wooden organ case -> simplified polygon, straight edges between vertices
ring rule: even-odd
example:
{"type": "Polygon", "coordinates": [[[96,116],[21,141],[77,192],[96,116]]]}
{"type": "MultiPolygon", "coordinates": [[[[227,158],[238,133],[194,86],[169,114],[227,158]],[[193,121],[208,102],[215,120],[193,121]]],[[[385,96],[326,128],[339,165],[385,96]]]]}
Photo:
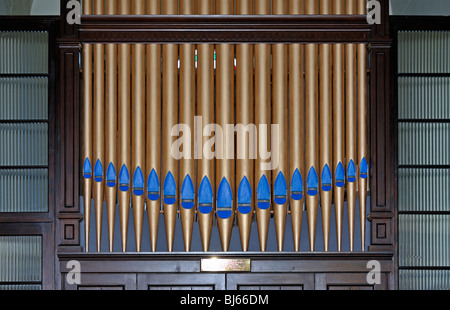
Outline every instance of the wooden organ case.
{"type": "MultiPolygon", "coordinates": [[[[395,289],[395,276],[394,155],[388,151],[392,130],[390,112],[388,1],[378,0],[381,23],[370,24],[367,18],[367,2],[363,0],[163,0],[84,0],[80,25],[61,24],[59,41],[61,106],[56,110],[62,121],[56,125],[63,142],[58,149],[61,155],[60,195],[58,199],[58,255],[62,289],[285,289],[395,289]],[[80,262],[81,283],[70,284],[67,278],[73,260],[80,262]],[[379,270],[377,281],[368,281],[372,268],[379,270]]],[[[63,0],[62,16],[68,11],[63,0]]]]}

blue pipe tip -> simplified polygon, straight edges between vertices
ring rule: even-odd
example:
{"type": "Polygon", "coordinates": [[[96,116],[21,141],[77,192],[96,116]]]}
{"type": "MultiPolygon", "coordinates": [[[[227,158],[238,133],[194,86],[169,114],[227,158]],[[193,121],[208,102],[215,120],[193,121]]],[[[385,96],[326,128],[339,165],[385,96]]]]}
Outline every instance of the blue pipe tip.
{"type": "Polygon", "coordinates": [[[204,176],[201,183],[199,187],[198,202],[198,211],[203,214],[210,214],[212,211],[213,207],[213,192],[211,184],[207,176],[204,176]]]}
{"type": "Polygon", "coordinates": [[[223,178],[219,186],[217,196],[217,216],[221,219],[228,219],[232,216],[233,198],[232,191],[230,186],[229,183],[226,178],[223,178]]]}
{"type": "Polygon", "coordinates": [[[94,180],[97,182],[102,182],[103,178],[103,167],[101,161],[98,159],[95,165],[94,170],[94,180]]]}
{"type": "Polygon", "coordinates": [[[331,171],[328,165],[329,164],[326,164],[323,169],[321,177],[322,189],[322,190],[326,192],[331,191],[332,187],[332,176],[331,171]]]}
{"type": "Polygon", "coordinates": [[[151,201],[155,201],[159,199],[160,195],[160,185],[158,176],[154,168],[152,170],[149,175],[147,185],[147,191],[148,197],[151,201]]]}
{"type": "Polygon", "coordinates": [[[119,187],[120,191],[125,192],[129,190],[129,186],[130,180],[129,172],[125,164],[121,168],[119,175],[119,187]]]}
{"type": "Polygon", "coordinates": [[[336,169],[335,178],[335,183],[337,187],[344,187],[345,183],[345,170],[341,162],[339,162],[336,169]]]}
{"type": "Polygon", "coordinates": [[[293,200],[301,200],[303,197],[303,182],[301,174],[298,169],[296,169],[291,180],[291,196],[293,200]]]}
{"type": "Polygon", "coordinates": [[[92,167],[89,158],[86,158],[86,159],[83,166],[83,174],[84,178],[88,179],[92,177],[92,167]]]}
{"type": "Polygon", "coordinates": [[[168,205],[173,205],[176,201],[176,183],[174,178],[171,172],[169,171],[164,181],[164,189],[163,187],[164,195],[164,203],[168,205]]]}
{"type": "Polygon", "coordinates": [[[274,188],[274,202],[279,205],[284,205],[287,201],[287,185],[286,180],[282,172],[280,171],[275,181],[274,188]]]}
{"type": "Polygon", "coordinates": [[[138,166],[135,171],[133,178],[133,194],[137,196],[142,196],[144,193],[144,176],[142,171],[139,166],[138,166]]]}
{"type": "Polygon", "coordinates": [[[262,210],[267,210],[270,206],[271,195],[270,190],[270,186],[268,181],[265,175],[263,175],[260,179],[257,189],[257,206],[262,210]]]}
{"type": "Polygon", "coordinates": [[[352,183],[356,181],[356,167],[353,161],[354,160],[350,160],[350,161],[347,168],[347,177],[348,181],[352,183]]]}
{"type": "Polygon", "coordinates": [[[318,193],[318,177],[316,171],[314,167],[311,167],[308,174],[307,181],[307,194],[311,196],[316,196],[318,193]]]}
{"type": "Polygon", "coordinates": [[[364,179],[368,178],[368,166],[367,161],[365,157],[364,156],[360,164],[360,177],[364,179]]]}
{"type": "Polygon", "coordinates": [[[252,200],[252,191],[251,186],[246,176],[244,176],[239,186],[238,191],[237,201],[238,211],[242,214],[249,214],[252,210],[251,204],[252,200]]]}
{"type": "Polygon", "coordinates": [[[106,178],[107,182],[106,183],[108,187],[115,187],[116,185],[116,171],[113,163],[110,163],[107,170],[106,178]]]}
{"type": "Polygon", "coordinates": [[[191,177],[187,175],[184,180],[181,190],[181,206],[186,209],[192,209],[194,205],[195,200],[195,192],[193,183],[191,177]]]}

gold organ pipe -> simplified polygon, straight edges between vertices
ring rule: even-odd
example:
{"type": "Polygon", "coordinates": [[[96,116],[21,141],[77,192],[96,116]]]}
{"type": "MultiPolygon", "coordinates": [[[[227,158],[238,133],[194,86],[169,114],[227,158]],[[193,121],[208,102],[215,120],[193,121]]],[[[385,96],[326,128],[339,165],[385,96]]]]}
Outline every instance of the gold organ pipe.
{"type": "MultiPolygon", "coordinates": [[[[319,106],[320,114],[320,126],[319,130],[320,134],[320,171],[318,171],[321,182],[319,182],[320,190],[320,197],[322,212],[322,217],[324,249],[327,253],[329,246],[330,226],[331,216],[332,190],[332,179],[331,175],[332,159],[332,72],[332,47],[328,44],[322,44],[319,46],[320,64],[320,102],[319,106]],[[329,173],[330,183],[323,179],[322,173],[329,173]]],[[[320,0],[320,14],[325,15],[332,13],[331,9],[332,7],[331,0],[320,0]]]]}
{"type": "MultiPolygon", "coordinates": [[[[161,45],[157,44],[148,44],[147,47],[147,105],[146,118],[147,122],[146,133],[146,170],[145,179],[147,181],[153,169],[161,181],[161,45]]],[[[161,199],[152,200],[147,197],[147,208],[151,248],[152,253],[156,251],[159,222],[161,203],[161,199]]],[[[147,15],[157,15],[161,14],[161,0],[147,0],[147,15]]],[[[161,197],[161,190],[159,190],[159,197],[161,197]]]]}
{"type": "MultiPolygon", "coordinates": [[[[174,44],[163,44],[163,121],[163,153],[163,174],[162,178],[163,192],[163,201],[164,199],[164,189],[166,178],[170,172],[175,180],[176,188],[178,190],[178,161],[172,155],[172,145],[177,140],[171,136],[171,129],[178,124],[178,46],[174,44]]],[[[178,208],[178,198],[175,191],[175,203],[171,204],[163,203],[166,231],[168,252],[172,252],[175,232],[176,219],[178,208]]],[[[165,0],[162,4],[162,13],[165,15],[171,15],[178,14],[178,0],[165,0]]]]}
{"type": "MultiPolygon", "coordinates": [[[[289,122],[290,132],[295,133],[290,135],[289,161],[290,173],[286,177],[291,180],[297,168],[302,177],[303,183],[303,189],[305,188],[304,150],[304,79],[303,75],[304,67],[303,63],[304,53],[304,46],[300,44],[291,44],[289,47],[289,122]]],[[[290,206],[294,247],[294,251],[300,251],[301,230],[302,224],[304,199],[294,200],[290,194],[290,206]]],[[[289,0],[289,14],[304,14],[304,4],[303,0],[299,1],[295,0],[289,0]]],[[[304,198],[304,189],[302,194],[304,198]]],[[[288,192],[292,189],[292,185],[288,192]]]]}
{"type": "MultiPolygon", "coordinates": [[[[345,46],[346,68],[345,80],[346,90],[346,164],[347,172],[352,162],[356,165],[355,161],[357,157],[356,142],[357,127],[356,122],[356,82],[356,48],[355,44],[348,44],[345,46]]],[[[348,210],[349,232],[349,243],[350,251],[353,251],[354,247],[354,228],[355,214],[356,192],[356,182],[351,182],[348,173],[347,175],[347,202],[348,210]]],[[[356,0],[347,0],[346,14],[356,14],[356,0]]]]}
{"type": "MultiPolygon", "coordinates": [[[[195,166],[195,161],[192,155],[195,146],[194,141],[194,136],[195,96],[195,45],[189,44],[182,44],[180,48],[180,124],[188,125],[191,136],[189,140],[191,144],[190,149],[190,159],[180,159],[180,183],[178,193],[181,193],[181,186],[188,175],[191,179],[196,189],[195,166]]],[[[185,251],[190,251],[194,218],[195,212],[195,208],[186,208],[182,207],[183,201],[180,201],[180,211],[184,242],[185,251]]],[[[195,0],[180,0],[180,14],[191,15],[195,14],[195,0]]],[[[183,151],[187,146],[183,145],[183,151]]],[[[181,194],[178,196],[182,199],[181,194]]],[[[183,135],[188,133],[184,132],[183,135]]],[[[194,203],[195,206],[195,198],[194,203]]]]}
{"type": "MultiPolygon", "coordinates": [[[[333,165],[332,172],[335,177],[339,163],[341,163],[343,167],[345,164],[345,127],[344,123],[345,117],[345,107],[344,62],[344,45],[340,44],[335,44],[333,47],[333,143],[333,165]]],[[[334,191],[334,195],[336,226],[337,250],[341,252],[342,244],[342,235],[345,186],[337,186],[335,182],[334,191]]],[[[345,0],[336,0],[333,10],[334,14],[339,15],[345,13],[345,0]]],[[[336,180],[334,176],[333,180],[336,180]]]]}
{"type": "MultiPolygon", "coordinates": [[[[118,98],[118,125],[119,129],[118,134],[118,158],[119,164],[117,168],[118,176],[123,168],[128,170],[131,175],[131,87],[131,66],[130,62],[131,54],[131,49],[129,44],[120,44],[118,47],[118,98]]],[[[124,191],[120,190],[118,194],[121,230],[122,251],[126,252],[127,246],[128,228],[130,201],[131,182],[128,183],[129,189],[124,191]]],[[[131,12],[131,1],[119,1],[119,15],[129,15],[131,12]]]]}
{"type": "MultiPolygon", "coordinates": [[[[208,124],[214,124],[214,45],[208,44],[200,44],[196,46],[198,51],[197,78],[197,115],[202,117],[202,123],[197,125],[198,149],[197,148],[198,159],[197,181],[196,193],[199,193],[199,186],[204,177],[208,178],[212,188],[213,197],[216,192],[215,185],[215,181],[214,160],[205,158],[203,152],[203,147],[210,138],[202,134],[208,124]]],[[[212,227],[214,212],[204,214],[199,211],[197,213],[198,217],[202,247],[205,252],[209,250],[210,239],[212,227]]],[[[198,15],[210,15],[214,14],[214,0],[198,0],[198,15]]],[[[215,199],[213,198],[213,207],[215,203],[215,199]]]]}
{"type": "MultiPolygon", "coordinates": [[[[284,177],[289,190],[288,152],[288,114],[287,89],[288,85],[287,66],[287,45],[283,44],[276,44],[272,46],[273,61],[272,59],[273,69],[273,106],[272,110],[273,116],[273,123],[279,125],[279,137],[278,135],[280,149],[276,150],[279,155],[279,162],[278,167],[272,167],[272,179],[275,181],[281,172],[284,177]]],[[[286,221],[287,211],[287,200],[284,204],[279,204],[274,201],[274,212],[278,249],[281,252],[283,249],[286,221]]],[[[273,3],[272,11],[274,15],[288,13],[288,1],[277,1],[273,3]]],[[[277,194],[274,190],[274,196],[277,194]]],[[[274,151],[272,147],[272,155],[274,151]]]]}
{"type": "MultiPolygon", "coordinates": [[[[367,48],[366,44],[358,44],[357,47],[358,96],[358,164],[359,162],[358,168],[360,168],[364,158],[368,166],[368,126],[367,122],[368,118],[367,95],[367,48]]],[[[361,238],[361,251],[365,251],[365,239],[366,207],[368,179],[368,170],[363,172],[358,169],[360,176],[358,179],[359,183],[359,196],[360,216],[361,238]],[[367,172],[365,177],[361,174],[367,172]]],[[[366,0],[358,0],[358,15],[366,15],[366,0]]]]}
{"type": "MultiPolygon", "coordinates": [[[[102,176],[104,179],[105,163],[105,143],[104,139],[105,123],[104,110],[105,106],[104,97],[104,45],[100,44],[95,44],[94,47],[94,121],[93,129],[94,135],[94,163],[100,161],[103,166],[102,176]]],[[[94,195],[95,205],[96,225],[97,247],[97,251],[100,252],[101,248],[102,215],[103,211],[103,201],[104,181],[99,182],[94,182],[94,195]]],[[[104,12],[103,1],[94,1],[94,15],[102,15],[104,12]]]]}
{"type": "MultiPolygon", "coordinates": [[[[271,92],[271,70],[271,59],[270,55],[271,51],[271,45],[267,44],[257,44],[254,46],[255,52],[255,124],[257,128],[259,138],[262,133],[261,128],[265,126],[267,135],[266,146],[266,150],[270,150],[271,144],[271,92]]],[[[264,252],[267,246],[267,240],[271,209],[269,205],[268,209],[260,208],[256,204],[255,209],[259,236],[260,250],[264,252]]],[[[258,151],[258,156],[255,162],[255,174],[254,183],[255,192],[253,196],[257,199],[256,190],[263,175],[267,178],[269,185],[271,189],[271,169],[265,169],[266,160],[260,157],[260,152],[258,151]]],[[[254,11],[255,15],[270,15],[270,0],[260,0],[255,2],[254,11]]],[[[260,142],[261,138],[258,141],[258,148],[261,148],[260,142]]]]}
{"type": "MultiPolygon", "coordinates": [[[[83,151],[83,160],[89,159],[91,167],[91,173],[89,177],[83,179],[84,193],[84,209],[85,231],[85,251],[89,252],[90,221],[91,206],[93,165],[96,163],[93,162],[92,137],[92,120],[93,116],[92,105],[92,44],[84,44],[83,47],[83,143],[82,147],[83,151]]],[[[92,4],[90,0],[85,0],[83,7],[83,15],[90,15],[92,12],[92,4]]]]}
{"type": "MultiPolygon", "coordinates": [[[[132,47],[132,171],[131,173],[133,181],[132,191],[133,209],[135,230],[136,252],[141,252],[142,230],[144,213],[145,191],[145,187],[142,183],[145,170],[145,88],[145,45],[141,44],[134,44],[132,47]],[[141,175],[141,185],[137,182],[141,175]]],[[[138,15],[145,14],[145,0],[136,0],[132,2],[132,15],[138,15]]]]}
{"type": "MultiPolygon", "coordinates": [[[[307,44],[305,48],[305,59],[306,66],[305,70],[306,100],[305,104],[306,122],[306,138],[305,145],[306,151],[305,158],[306,178],[313,175],[313,169],[318,176],[319,172],[318,128],[318,74],[317,70],[318,58],[318,52],[317,45],[313,44],[307,44]]],[[[307,193],[306,198],[307,217],[308,221],[309,235],[310,250],[314,252],[315,246],[316,225],[318,206],[318,195],[311,195],[307,193]]],[[[318,4],[316,0],[306,0],[305,5],[305,14],[317,14],[318,10],[317,6],[318,4]]]]}
{"type": "MultiPolygon", "coordinates": [[[[246,126],[251,126],[253,123],[253,45],[249,44],[236,45],[236,58],[237,62],[236,75],[236,123],[246,126]]],[[[243,152],[245,159],[236,158],[236,188],[235,195],[237,203],[239,204],[238,197],[238,189],[242,180],[246,177],[249,183],[252,192],[251,209],[249,213],[241,213],[239,209],[239,205],[237,205],[237,211],[242,250],[248,251],[250,236],[254,205],[253,199],[255,191],[253,176],[254,170],[254,160],[250,158],[253,151],[249,147],[249,143],[252,136],[251,132],[247,134],[242,130],[243,136],[237,136],[237,150],[243,152]]],[[[237,0],[236,7],[237,14],[253,15],[253,0],[237,0]]]]}
{"type": "MultiPolygon", "coordinates": [[[[223,219],[217,216],[218,227],[223,251],[228,251],[234,219],[236,199],[234,195],[235,191],[235,174],[234,153],[231,160],[228,153],[231,142],[234,146],[234,132],[228,132],[227,128],[227,124],[234,124],[234,45],[226,44],[218,44],[216,47],[216,111],[216,122],[223,130],[223,144],[219,146],[217,140],[215,146],[221,148],[223,159],[216,159],[216,183],[218,187],[224,178],[228,181],[230,187],[233,194],[233,202],[231,210],[231,216],[223,219]]],[[[234,0],[216,0],[216,14],[223,15],[230,15],[234,14],[234,0]]]]}
{"type": "MultiPolygon", "coordinates": [[[[112,164],[115,170],[117,169],[117,45],[113,44],[105,44],[106,56],[106,86],[105,121],[106,149],[105,168],[109,168],[109,165],[112,164]]],[[[117,174],[114,182],[114,186],[107,185],[106,190],[106,194],[109,242],[109,251],[113,252],[114,234],[115,216],[117,189],[117,174]]],[[[108,15],[113,15],[117,14],[117,2],[114,0],[105,0],[105,13],[108,15]]]]}

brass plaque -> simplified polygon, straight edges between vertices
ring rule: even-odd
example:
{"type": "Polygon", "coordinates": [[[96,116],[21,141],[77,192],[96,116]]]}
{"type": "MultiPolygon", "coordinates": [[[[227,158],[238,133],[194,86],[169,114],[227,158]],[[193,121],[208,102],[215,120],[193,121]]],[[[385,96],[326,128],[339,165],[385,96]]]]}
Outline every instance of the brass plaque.
{"type": "Polygon", "coordinates": [[[201,259],[201,271],[204,272],[251,272],[251,259],[228,259],[212,258],[210,259],[201,259]]]}

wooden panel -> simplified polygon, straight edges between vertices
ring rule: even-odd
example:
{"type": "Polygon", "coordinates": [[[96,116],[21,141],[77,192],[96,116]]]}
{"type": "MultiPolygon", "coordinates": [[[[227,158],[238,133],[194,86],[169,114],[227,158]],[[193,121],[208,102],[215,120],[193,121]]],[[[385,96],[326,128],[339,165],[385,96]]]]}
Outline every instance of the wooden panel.
{"type": "Polygon", "coordinates": [[[272,273],[274,274],[266,273],[253,273],[249,274],[227,274],[227,290],[253,289],[268,290],[266,289],[274,290],[290,288],[295,289],[311,290],[314,289],[314,274],[310,273],[272,273]]]}
{"type": "Polygon", "coordinates": [[[128,290],[136,290],[137,278],[135,274],[109,273],[84,273],[82,267],[81,269],[80,284],[70,284],[66,281],[67,273],[63,273],[63,281],[62,285],[63,289],[68,290],[109,290],[113,289],[115,290],[119,289],[128,290]]]}
{"type": "Polygon", "coordinates": [[[319,273],[315,275],[315,290],[358,290],[356,289],[364,290],[387,290],[389,286],[387,279],[387,273],[380,273],[380,284],[369,284],[367,280],[367,273],[354,273],[348,272],[346,273],[319,273]]]}
{"type": "Polygon", "coordinates": [[[164,273],[155,273],[151,274],[138,274],[138,290],[167,289],[184,289],[193,290],[200,289],[223,290],[225,289],[225,274],[212,274],[188,273],[180,274],[172,273],[168,274],[164,273]]]}

